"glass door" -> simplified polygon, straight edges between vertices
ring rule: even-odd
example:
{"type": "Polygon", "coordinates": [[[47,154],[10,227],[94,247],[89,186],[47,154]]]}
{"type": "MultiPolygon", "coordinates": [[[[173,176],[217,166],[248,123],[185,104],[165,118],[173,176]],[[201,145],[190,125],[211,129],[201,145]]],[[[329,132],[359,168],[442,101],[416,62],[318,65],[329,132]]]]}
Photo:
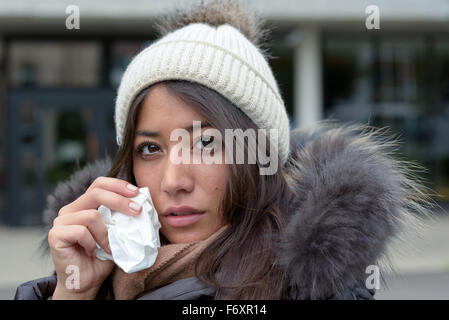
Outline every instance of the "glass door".
{"type": "Polygon", "coordinates": [[[110,90],[31,90],[11,90],[8,97],[8,135],[8,198],[7,223],[11,225],[37,225],[42,224],[42,213],[44,209],[48,193],[52,191],[57,183],[67,178],[78,168],[96,159],[104,157],[106,153],[112,155],[116,153],[115,147],[113,121],[113,102],[114,92],[110,90]]]}

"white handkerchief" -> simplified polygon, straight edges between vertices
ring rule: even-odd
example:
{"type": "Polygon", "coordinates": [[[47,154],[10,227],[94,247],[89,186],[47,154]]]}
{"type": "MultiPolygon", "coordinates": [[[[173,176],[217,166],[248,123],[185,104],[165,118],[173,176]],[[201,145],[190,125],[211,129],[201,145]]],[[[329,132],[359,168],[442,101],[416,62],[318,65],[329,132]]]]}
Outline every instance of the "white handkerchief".
{"type": "Polygon", "coordinates": [[[159,230],[161,226],[148,188],[144,187],[139,189],[139,194],[135,197],[132,200],[142,205],[142,212],[137,216],[130,216],[116,211],[112,211],[105,206],[101,205],[98,210],[108,230],[108,237],[112,255],[107,253],[97,244],[96,257],[102,260],[112,260],[123,270],[127,273],[133,273],[151,267],[154,263],[156,259],[160,245],[159,230]]]}

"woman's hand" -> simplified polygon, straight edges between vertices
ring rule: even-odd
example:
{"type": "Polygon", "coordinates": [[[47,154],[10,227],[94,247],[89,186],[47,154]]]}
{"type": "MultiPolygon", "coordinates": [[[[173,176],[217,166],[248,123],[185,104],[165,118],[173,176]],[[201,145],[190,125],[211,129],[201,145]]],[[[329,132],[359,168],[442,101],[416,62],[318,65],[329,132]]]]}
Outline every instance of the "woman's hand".
{"type": "Polygon", "coordinates": [[[114,265],[113,260],[102,261],[96,257],[96,241],[102,249],[111,254],[109,246],[107,229],[97,209],[100,205],[104,205],[114,211],[118,211],[133,216],[140,214],[141,209],[140,205],[130,199],[138,194],[138,188],[123,180],[106,177],[98,177],[90,186],[85,193],[71,203],[60,209],[58,217],[54,219],[53,226],[48,235],[48,240],[54,265],[58,280],[53,299],[94,299],[102,283],[112,270],[114,265]],[[79,287],[66,286],[66,279],[73,274],[66,271],[68,266],[79,271],[79,287]]]}

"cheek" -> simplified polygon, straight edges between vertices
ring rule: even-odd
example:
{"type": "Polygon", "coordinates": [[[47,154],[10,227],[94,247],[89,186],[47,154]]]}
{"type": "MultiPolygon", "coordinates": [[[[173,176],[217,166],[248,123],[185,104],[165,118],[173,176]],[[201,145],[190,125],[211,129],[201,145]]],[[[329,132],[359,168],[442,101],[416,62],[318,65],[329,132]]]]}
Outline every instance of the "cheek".
{"type": "Polygon", "coordinates": [[[160,170],[155,170],[146,164],[141,164],[134,162],[133,170],[136,183],[139,188],[146,187],[150,190],[152,200],[155,207],[156,211],[162,210],[161,201],[162,194],[160,190],[160,179],[162,178],[160,175],[160,170]]]}
{"type": "Polygon", "coordinates": [[[150,191],[153,198],[153,194],[157,192],[158,188],[157,189],[159,179],[158,174],[159,170],[153,170],[148,166],[136,160],[133,165],[133,171],[136,182],[139,188],[144,187],[149,187],[150,191]]]}
{"type": "Polygon", "coordinates": [[[223,196],[225,192],[227,184],[229,174],[227,165],[212,165],[206,168],[202,174],[207,179],[200,179],[205,184],[203,189],[210,190],[214,192],[214,199],[217,199],[217,203],[219,201],[218,198],[223,196]]]}
{"type": "Polygon", "coordinates": [[[215,212],[217,218],[222,217],[223,213],[220,211],[224,208],[220,208],[223,202],[225,196],[228,183],[228,169],[227,165],[217,165],[215,172],[215,174],[211,180],[210,191],[211,189],[212,201],[211,206],[216,207],[216,214],[215,212]]]}

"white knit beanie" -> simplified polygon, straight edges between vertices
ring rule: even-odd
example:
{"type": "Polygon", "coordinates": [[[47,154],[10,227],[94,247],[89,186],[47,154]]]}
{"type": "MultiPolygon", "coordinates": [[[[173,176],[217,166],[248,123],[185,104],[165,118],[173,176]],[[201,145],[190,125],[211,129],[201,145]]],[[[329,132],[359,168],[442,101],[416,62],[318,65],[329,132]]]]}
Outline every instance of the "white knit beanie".
{"type": "Polygon", "coordinates": [[[277,146],[281,162],[285,164],[289,153],[289,136],[290,130],[288,116],[277,83],[267,62],[259,49],[248,40],[241,32],[229,24],[225,24],[215,27],[202,23],[192,23],[166,35],[139,53],[128,66],[122,78],[118,91],[115,109],[115,121],[118,145],[121,146],[128,111],[136,96],[144,89],[150,85],[165,80],[187,80],[199,83],[216,91],[228,99],[244,112],[259,128],[266,129],[266,134],[270,133],[270,129],[278,129],[278,138],[277,145],[270,134],[273,147],[277,146]]]}

